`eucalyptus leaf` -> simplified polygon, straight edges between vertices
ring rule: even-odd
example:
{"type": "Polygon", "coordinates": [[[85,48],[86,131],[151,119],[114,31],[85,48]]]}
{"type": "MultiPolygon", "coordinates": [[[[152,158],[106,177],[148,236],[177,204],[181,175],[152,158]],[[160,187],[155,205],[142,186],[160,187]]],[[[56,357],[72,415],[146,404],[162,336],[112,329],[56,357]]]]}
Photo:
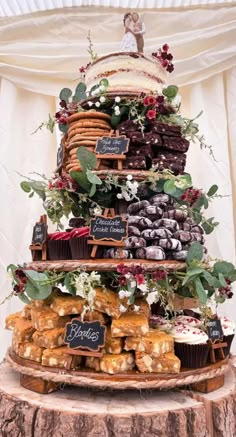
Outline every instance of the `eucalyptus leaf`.
{"type": "Polygon", "coordinates": [[[99,85],[99,86],[103,86],[107,88],[109,85],[109,81],[105,78],[104,78],[100,80],[99,85]]]}
{"type": "Polygon", "coordinates": [[[117,115],[114,112],[111,117],[111,122],[110,122],[113,129],[115,129],[117,127],[121,120],[121,114],[117,115]]]}
{"type": "Polygon", "coordinates": [[[25,293],[18,293],[17,295],[20,300],[24,303],[26,304],[30,304],[31,301],[30,300],[25,293]]]}
{"type": "Polygon", "coordinates": [[[68,123],[64,124],[59,123],[58,126],[60,131],[64,133],[67,133],[69,126],[69,124],[68,123]]]}
{"type": "Polygon", "coordinates": [[[200,278],[196,278],[194,282],[196,291],[198,295],[200,302],[200,303],[205,304],[207,300],[207,295],[205,291],[200,278]]]}
{"type": "Polygon", "coordinates": [[[75,90],[75,95],[76,95],[83,92],[83,93],[86,91],[86,87],[85,83],[81,82],[77,85],[77,86],[75,90]]]}
{"type": "Polygon", "coordinates": [[[219,261],[215,263],[213,269],[216,274],[222,273],[226,278],[231,272],[235,270],[234,265],[231,263],[224,261],[219,261]]]}
{"type": "Polygon", "coordinates": [[[168,87],[162,90],[162,94],[168,98],[169,99],[173,99],[177,96],[178,92],[178,87],[175,85],[169,85],[168,87]]]}
{"type": "Polygon", "coordinates": [[[20,184],[20,185],[22,189],[22,190],[28,193],[32,190],[31,189],[30,183],[26,181],[22,181],[20,184]]]}
{"type": "Polygon", "coordinates": [[[194,261],[201,261],[203,257],[203,250],[202,245],[198,242],[194,242],[190,247],[188,251],[187,257],[186,261],[188,265],[192,263],[194,261]]]}
{"type": "Polygon", "coordinates": [[[60,93],[59,96],[60,100],[64,100],[67,104],[69,101],[70,96],[71,98],[72,92],[69,88],[63,88],[60,93]]]}
{"type": "Polygon", "coordinates": [[[89,197],[93,197],[93,196],[96,192],[96,184],[92,184],[91,189],[89,195],[89,197]]]}
{"type": "Polygon", "coordinates": [[[81,167],[84,173],[86,173],[87,169],[91,170],[95,169],[95,168],[97,164],[97,159],[95,154],[89,151],[88,151],[86,147],[80,146],[77,151],[77,156],[79,160],[81,167]]]}
{"type": "Polygon", "coordinates": [[[172,180],[167,180],[164,184],[164,192],[167,194],[173,195],[176,192],[175,181],[171,179],[172,180]]]}
{"type": "Polygon", "coordinates": [[[219,273],[218,276],[221,287],[226,287],[227,285],[227,283],[222,273],[219,273]]]}
{"type": "Polygon", "coordinates": [[[76,289],[75,285],[72,284],[73,274],[70,272],[68,272],[65,276],[64,281],[64,285],[71,295],[76,295],[76,289]]]}
{"type": "Polygon", "coordinates": [[[44,273],[37,272],[32,270],[26,270],[25,273],[28,279],[28,280],[25,287],[27,295],[32,299],[43,300],[50,296],[52,289],[52,285],[48,283],[48,276],[44,273]]]}
{"type": "Polygon", "coordinates": [[[207,209],[209,205],[208,198],[207,200],[206,196],[203,196],[203,204],[205,209],[207,209]]]}
{"type": "Polygon", "coordinates": [[[211,197],[218,191],[218,186],[215,184],[211,186],[207,193],[208,196],[211,197]]]}
{"type": "Polygon", "coordinates": [[[91,186],[91,185],[87,178],[85,173],[81,172],[71,171],[70,174],[71,178],[77,182],[79,186],[80,187],[87,192],[90,192],[91,186]]]}
{"type": "Polygon", "coordinates": [[[32,198],[34,195],[34,191],[33,191],[29,194],[29,198],[32,198]]]}
{"type": "Polygon", "coordinates": [[[96,174],[92,173],[92,171],[88,169],[86,172],[86,174],[87,178],[90,183],[98,185],[102,185],[102,181],[96,174]]]}

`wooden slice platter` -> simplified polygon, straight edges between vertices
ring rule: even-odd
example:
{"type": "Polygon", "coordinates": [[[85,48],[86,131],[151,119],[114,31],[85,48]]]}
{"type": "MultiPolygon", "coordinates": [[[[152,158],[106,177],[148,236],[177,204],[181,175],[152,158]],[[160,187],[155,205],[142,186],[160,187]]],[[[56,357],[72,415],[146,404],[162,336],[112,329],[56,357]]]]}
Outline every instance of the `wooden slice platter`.
{"type": "Polygon", "coordinates": [[[221,375],[225,374],[229,367],[227,358],[208,365],[202,368],[194,369],[181,369],[179,374],[140,373],[137,371],[133,371],[112,375],[100,372],[91,371],[91,369],[71,370],[61,369],[54,367],[47,367],[32,361],[20,358],[10,348],[6,356],[6,360],[12,368],[22,374],[44,379],[56,383],[61,383],[70,384],[78,386],[85,386],[93,388],[114,389],[167,389],[183,386],[211,379],[221,375]]]}

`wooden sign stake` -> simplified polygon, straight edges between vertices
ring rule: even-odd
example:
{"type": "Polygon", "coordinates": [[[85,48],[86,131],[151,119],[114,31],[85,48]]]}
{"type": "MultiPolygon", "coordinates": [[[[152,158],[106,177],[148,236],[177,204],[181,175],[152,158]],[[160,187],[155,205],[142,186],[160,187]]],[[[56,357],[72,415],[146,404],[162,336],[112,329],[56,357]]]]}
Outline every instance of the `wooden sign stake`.
{"type": "MultiPolygon", "coordinates": [[[[119,249],[120,258],[124,258],[124,254],[123,250],[124,244],[121,240],[121,242],[102,240],[104,241],[96,240],[88,240],[88,244],[92,244],[93,246],[91,253],[91,257],[93,258],[97,255],[96,254],[98,247],[98,245],[108,246],[109,245],[113,246],[117,246],[119,249]]],[[[113,208],[105,208],[103,215],[105,218],[110,217],[115,217],[115,209],[113,208]]]]}
{"type": "MultiPolygon", "coordinates": [[[[46,241],[42,243],[44,244],[31,244],[29,247],[30,251],[31,249],[32,256],[32,260],[34,261],[43,260],[41,261],[46,261],[47,257],[46,241]],[[41,255],[41,257],[39,256],[41,255]],[[40,253],[41,251],[41,254],[40,253]]],[[[47,217],[46,215],[42,215],[41,217],[40,215],[40,219],[38,223],[40,224],[44,223],[46,227],[47,223],[47,217]]]]}
{"type": "Polygon", "coordinates": [[[223,348],[227,347],[227,343],[225,342],[219,342],[217,343],[211,343],[210,355],[210,359],[211,363],[215,363],[216,362],[215,351],[218,351],[219,357],[221,359],[225,359],[225,356],[223,348]]]}
{"type": "MultiPolygon", "coordinates": [[[[105,159],[113,160],[117,160],[117,169],[120,171],[124,170],[123,169],[123,162],[126,158],[126,155],[122,154],[97,154],[96,152],[97,162],[96,170],[98,170],[100,169],[101,161],[105,159]]],[[[116,130],[114,136],[114,130],[112,130],[108,136],[111,137],[119,137],[119,130],[116,130]]]]}

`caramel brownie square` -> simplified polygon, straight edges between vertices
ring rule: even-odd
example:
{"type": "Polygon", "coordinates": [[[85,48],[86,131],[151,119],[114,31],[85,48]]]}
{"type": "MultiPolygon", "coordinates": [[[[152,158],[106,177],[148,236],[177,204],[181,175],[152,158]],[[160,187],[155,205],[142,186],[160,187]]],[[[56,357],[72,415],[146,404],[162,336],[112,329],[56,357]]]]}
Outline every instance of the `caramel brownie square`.
{"type": "Polygon", "coordinates": [[[23,317],[27,319],[31,319],[31,313],[32,305],[31,303],[26,305],[23,308],[21,313],[22,317],[23,317]]]}
{"type": "Polygon", "coordinates": [[[159,357],[154,357],[148,354],[141,352],[135,351],[135,359],[136,365],[139,371],[143,373],[153,373],[151,372],[160,373],[179,373],[181,363],[178,357],[177,357],[171,352],[166,354],[159,357]]]}
{"type": "Polygon", "coordinates": [[[42,358],[42,354],[44,350],[42,347],[38,347],[38,346],[31,342],[28,342],[24,343],[19,346],[19,350],[18,355],[23,358],[34,361],[39,362],[41,362],[42,358]]]}
{"type": "Polygon", "coordinates": [[[104,313],[113,318],[118,319],[121,313],[120,310],[120,301],[118,295],[114,292],[108,289],[105,289],[97,287],[95,290],[96,294],[94,302],[94,306],[97,311],[104,313]]]}
{"type": "Polygon", "coordinates": [[[72,296],[68,294],[65,293],[64,295],[56,296],[54,297],[52,302],[51,307],[59,316],[64,316],[72,314],[81,314],[83,310],[83,308],[85,304],[85,300],[82,298],[78,296],[72,296]]]}
{"type": "Polygon", "coordinates": [[[111,354],[106,354],[101,358],[100,363],[100,370],[103,372],[111,374],[126,372],[133,369],[135,365],[135,362],[133,354],[129,352],[123,352],[123,353],[115,355],[111,354]]]}
{"type": "Polygon", "coordinates": [[[87,357],[86,358],[85,363],[85,367],[93,369],[98,372],[100,371],[100,358],[96,357],[89,356],[87,357]]]}
{"type": "Polygon", "coordinates": [[[169,335],[162,331],[159,331],[155,329],[150,329],[146,335],[139,337],[127,337],[125,341],[125,345],[124,350],[133,350],[150,354],[154,357],[158,357],[166,353],[174,351],[174,341],[173,337],[169,335]]]}
{"type": "Polygon", "coordinates": [[[42,360],[42,365],[45,366],[53,367],[66,368],[74,368],[78,367],[81,362],[81,356],[74,356],[67,353],[67,347],[61,347],[53,349],[46,349],[43,351],[42,360]]]}
{"type": "Polygon", "coordinates": [[[68,316],[61,317],[54,311],[49,307],[44,307],[36,308],[38,307],[33,307],[31,311],[32,323],[33,327],[34,325],[35,330],[42,331],[61,327],[65,327],[66,323],[70,322],[70,317],[68,316]]]}
{"type": "Polygon", "coordinates": [[[148,333],[149,331],[148,319],[143,313],[139,313],[133,312],[135,313],[126,313],[122,314],[118,320],[112,320],[111,333],[112,337],[138,336],[142,336],[148,333]]]}
{"type": "Polygon", "coordinates": [[[18,343],[29,341],[31,341],[33,333],[35,332],[35,329],[31,321],[23,318],[21,318],[16,321],[14,329],[14,335],[18,343]]]}
{"type": "Polygon", "coordinates": [[[64,343],[65,332],[65,328],[54,328],[54,329],[43,331],[36,331],[33,335],[33,342],[39,347],[50,349],[56,348],[62,346],[64,343]]]}
{"type": "Polygon", "coordinates": [[[21,312],[15,312],[17,313],[13,313],[7,316],[5,320],[5,329],[12,330],[13,330],[15,326],[17,321],[23,318],[21,312]]]}
{"type": "Polygon", "coordinates": [[[187,152],[189,147],[189,141],[182,137],[175,137],[167,136],[163,136],[163,148],[174,150],[178,152],[187,152]]]}
{"type": "Polygon", "coordinates": [[[106,353],[113,354],[119,354],[122,352],[123,348],[124,342],[122,337],[119,337],[115,338],[111,336],[111,328],[109,327],[106,328],[105,340],[105,344],[104,349],[106,353]]]}

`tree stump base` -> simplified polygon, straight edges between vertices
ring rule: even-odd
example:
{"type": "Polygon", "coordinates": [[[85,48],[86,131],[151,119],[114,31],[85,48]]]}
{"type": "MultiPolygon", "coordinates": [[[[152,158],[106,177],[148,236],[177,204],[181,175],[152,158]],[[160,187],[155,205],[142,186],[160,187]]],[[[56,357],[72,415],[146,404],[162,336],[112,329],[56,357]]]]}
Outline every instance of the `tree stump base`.
{"type": "Polygon", "coordinates": [[[230,437],[236,436],[236,397],[235,378],[232,370],[226,375],[224,386],[212,393],[204,394],[198,394],[184,390],[171,390],[165,391],[149,390],[135,391],[129,390],[113,392],[68,386],[61,386],[59,391],[45,395],[32,392],[20,386],[19,375],[10,368],[8,364],[5,362],[0,365],[0,436],[5,437],[46,437],[50,436],[55,437],[161,437],[230,437]]]}

